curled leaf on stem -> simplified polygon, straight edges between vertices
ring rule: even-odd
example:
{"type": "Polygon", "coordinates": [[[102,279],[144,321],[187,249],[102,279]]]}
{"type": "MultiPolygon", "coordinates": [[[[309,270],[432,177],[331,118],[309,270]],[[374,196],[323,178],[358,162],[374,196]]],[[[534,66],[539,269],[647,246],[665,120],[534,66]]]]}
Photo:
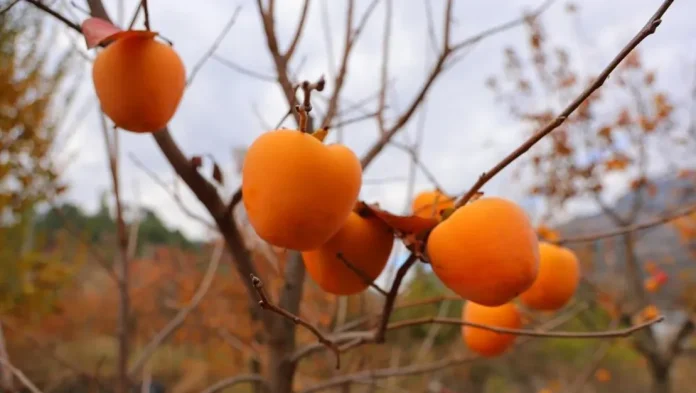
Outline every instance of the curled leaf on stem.
{"type": "Polygon", "coordinates": [[[300,325],[304,327],[316,336],[319,342],[334,352],[336,359],[336,369],[340,369],[340,352],[338,347],[334,342],[329,339],[315,327],[312,324],[282,308],[277,306],[270,301],[263,288],[263,283],[261,279],[252,274],[250,275],[252,284],[260,299],[258,303],[260,307],[273,312],[291,321],[297,325],[300,325]]]}

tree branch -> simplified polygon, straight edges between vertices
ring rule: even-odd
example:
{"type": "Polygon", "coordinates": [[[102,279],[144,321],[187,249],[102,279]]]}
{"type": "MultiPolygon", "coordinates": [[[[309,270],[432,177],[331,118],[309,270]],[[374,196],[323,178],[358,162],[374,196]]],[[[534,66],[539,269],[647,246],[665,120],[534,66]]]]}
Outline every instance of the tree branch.
{"type": "Polygon", "coordinates": [[[200,71],[207,61],[207,60],[211,58],[231,29],[234,25],[239,14],[241,10],[241,6],[237,6],[233,14],[211,46],[197,63],[194,65],[186,83],[186,85],[190,85],[193,81],[198,72],[200,71]]]}
{"type": "Polygon", "coordinates": [[[642,29],[638,33],[619,53],[600,74],[594,82],[589,86],[574,100],[552,121],[543,128],[537,132],[530,138],[487,172],[483,173],[478,180],[468,192],[456,203],[456,207],[461,207],[469,201],[480,189],[486,183],[506,167],[526,152],[539,141],[558,127],[595,91],[600,88],[611,73],[622,61],[626,56],[646,38],[655,32],[661,22],[661,18],[674,1],[672,0],[665,0],[659,8],[642,29]]]}
{"type": "Polygon", "coordinates": [[[11,364],[9,361],[2,357],[0,357],[0,362],[3,368],[7,368],[30,392],[35,393],[43,393],[23,372],[11,364]]]}
{"type": "Polygon", "coordinates": [[[626,226],[613,230],[590,235],[572,237],[562,238],[552,242],[558,244],[564,244],[586,242],[590,242],[605,238],[618,236],[639,231],[661,225],[696,212],[696,205],[683,209],[684,210],[668,215],[662,216],[652,220],[642,223],[626,226]]]}
{"type": "Polygon", "coordinates": [[[305,24],[309,8],[310,0],[304,0],[300,18],[294,35],[291,43],[283,57],[287,63],[291,58],[294,53],[302,35],[305,24]]]}
{"type": "Polygon", "coordinates": [[[205,389],[200,393],[215,393],[242,383],[247,383],[254,382],[261,383],[266,388],[268,388],[267,380],[266,382],[261,375],[240,375],[224,379],[205,389]]]}
{"type": "Polygon", "coordinates": [[[215,248],[204,276],[198,288],[187,305],[181,309],[169,323],[159,331],[143,349],[133,363],[128,372],[132,376],[140,372],[140,371],[161,344],[182,325],[188,316],[201,302],[209,290],[217,272],[224,248],[222,243],[218,243],[215,248]]]}
{"type": "Polygon", "coordinates": [[[317,337],[320,343],[321,343],[334,352],[336,359],[336,369],[340,369],[340,355],[338,347],[314,326],[300,317],[291,313],[283,308],[277,306],[270,301],[263,288],[263,283],[258,277],[251,275],[251,281],[255,288],[260,299],[258,303],[260,307],[273,312],[291,321],[296,325],[300,325],[304,327],[317,337]]]}

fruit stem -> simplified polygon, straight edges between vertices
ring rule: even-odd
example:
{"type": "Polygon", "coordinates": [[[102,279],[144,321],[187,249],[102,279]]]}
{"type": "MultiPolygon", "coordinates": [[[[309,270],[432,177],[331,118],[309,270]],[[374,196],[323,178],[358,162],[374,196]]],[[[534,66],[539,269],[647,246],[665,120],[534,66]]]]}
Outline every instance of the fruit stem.
{"type": "Polygon", "coordinates": [[[307,133],[307,129],[308,113],[312,111],[311,98],[311,92],[314,90],[323,91],[325,84],[325,80],[323,74],[316,83],[311,83],[305,80],[301,83],[301,87],[303,91],[303,101],[302,105],[296,105],[294,109],[298,112],[299,120],[299,128],[302,133],[307,133]]]}

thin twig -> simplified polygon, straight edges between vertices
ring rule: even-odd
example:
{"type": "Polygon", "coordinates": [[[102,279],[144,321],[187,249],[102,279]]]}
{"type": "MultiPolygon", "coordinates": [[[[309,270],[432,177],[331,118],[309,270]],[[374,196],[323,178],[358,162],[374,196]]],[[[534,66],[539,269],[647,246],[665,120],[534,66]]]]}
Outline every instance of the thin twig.
{"type": "Polygon", "coordinates": [[[38,0],[25,0],[28,2],[43,11],[49,14],[63,23],[72,29],[80,33],[82,33],[81,27],[76,23],[71,21],[59,13],[55,11],[38,0]]]}
{"type": "Polygon", "coordinates": [[[153,338],[143,349],[138,356],[129,370],[129,374],[133,375],[139,372],[161,344],[182,325],[188,316],[201,302],[209,290],[215,277],[224,249],[224,242],[218,242],[214,250],[205,274],[198,288],[187,305],[181,309],[171,321],[160,331],[153,338]]]}
{"type": "Polygon", "coordinates": [[[287,51],[283,55],[286,62],[291,58],[295,51],[302,35],[303,30],[306,23],[310,0],[304,0],[299,22],[298,23],[295,34],[294,33],[292,41],[287,51]]]}
{"type": "Polygon", "coordinates": [[[387,296],[384,306],[382,316],[374,337],[376,343],[383,343],[385,339],[385,334],[390,317],[393,310],[401,283],[408,271],[418,259],[415,254],[411,254],[401,267],[398,270],[391,288],[387,296]]]}
{"type": "Polygon", "coordinates": [[[1,15],[7,12],[11,9],[17,4],[18,4],[20,0],[14,0],[2,8],[0,10],[0,15],[1,15]]]}
{"type": "Polygon", "coordinates": [[[388,294],[386,291],[374,283],[374,282],[367,274],[357,267],[346,258],[341,252],[337,253],[337,258],[341,260],[346,266],[359,276],[363,281],[382,295],[387,296],[388,294]]]}
{"type": "Polygon", "coordinates": [[[263,81],[270,82],[276,82],[275,76],[263,74],[246,67],[237,64],[232,61],[217,54],[213,53],[210,58],[217,61],[221,64],[235,71],[240,73],[263,81]]]}
{"type": "Polygon", "coordinates": [[[262,376],[254,374],[249,375],[239,375],[232,377],[224,379],[205,389],[200,393],[215,393],[227,388],[230,388],[234,386],[242,383],[257,382],[263,384],[265,388],[268,388],[268,384],[266,380],[262,376]]]}
{"type": "Polygon", "coordinates": [[[594,339],[605,338],[627,337],[636,332],[664,320],[663,315],[648,321],[623,329],[595,332],[546,332],[538,330],[518,329],[514,329],[504,328],[466,321],[454,318],[441,318],[429,317],[397,322],[389,325],[386,330],[395,330],[408,327],[432,323],[461,326],[467,326],[497,333],[533,337],[556,338],[594,339]]]}
{"type": "Polygon", "coordinates": [[[177,203],[182,211],[191,218],[199,222],[210,229],[215,228],[214,224],[210,222],[205,218],[193,212],[186,206],[179,193],[174,190],[170,190],[168,185],[161,179],[141,161],[132,153],[130,153],[129,157],[133,163],[150,177],[154,181],[162,187],[177,203]]]}
{"type": "Polygon", "coordinates": [[[619,236],[625,234],[639,231],[664,224],[696,212],[696,205],[695,205],[673,214],[664,216],[642,223],[626,226],[613,230],[590,235],[564,238],[553,241],[553,243],[562,244],[585,242],[590,242],[605,238],[619,236]]]}
{"type": "Polygon", "coordinates": [[[471,188],[456,204],[457,208],[463,206],[478,192],[480,188],[501,171],[526,152],[544,137],[563,124],[568,117],[596,90],[600,88],[611,73],[623,60],[626,56],[646,38],[655,32],[661,22],[661,18],[675,0],[665,0],[656,12],[639,32],[628,43],[600,74],[594,82],[589,86],[574,100],[552,121],[543,128],[537,132],[525,142],[492,168],[488,171],[483,173],[475,184],[471,188]]]}
{"type": "Polygon", "coordinates": [[[7,360],[1,357],[0,358],[0,363],[2,363],[2,366],[10,370],[14,376],[21,381],[23,385],[33,393],[43,393],[23,372],[14,366],[7,360]]]}
{"type": "Polygon", "coordinates": [[[148,4],[147,0],[141,0],[141,7],[143,11],[144,17],[144,24],[147,31],[150,31],[151,29],[149,11],[148,4]]]}
{"type": "Polygon", "coordinates": [[[310,323],[304,320],[298,316],[294,315],[286,310],[275,305],[269,300],[264,290],[262,281],[257,277],[252,274],[251,279],[253,285],[260,299],[258,303],[260,307],[273,312],[285,318],[290,320],[297,325],[300,325],[304,327],[316,336],[320,343],[321,343],[334,352],[336,359],[336,369],[340,369],[340,354],[339,349],[334,342],[326,338],[326,336],[310,323]]]}
{"type": "Polygon", "coordinates": [[[232,16],[224,26],[220,33],[211,46],[205,53],[198,62],[194,65],[186,83],[187,86],[191,84],[197,74],[202,68],[205,64],[213,55],[229,32],[234,25],[239,14],[241,10],[241,6],[237,6],[232,16]]]}
{"type": "MultiPolygon", "coordinates": [[[[475,354],[465,354],[429,363],[421,364],[415,364],[398,368],[388,368],[364,371],[353,374],[339,376],[322,382],[318,384],[299,391],[299,393],[311,393],[324,390],[355,381],[370,381],[392,377],[399,377],[430,373],[439,370],[470,362],[481,358],[475,354]]],[[[579,308],[573,311],[561,315],[543,324],[539,329],[550,330],[562,325],[577,315],[584,308],[579,308]]],[[[517,348],[527,342],[525,338],[518,340],[514,347],[517,348]]]]}

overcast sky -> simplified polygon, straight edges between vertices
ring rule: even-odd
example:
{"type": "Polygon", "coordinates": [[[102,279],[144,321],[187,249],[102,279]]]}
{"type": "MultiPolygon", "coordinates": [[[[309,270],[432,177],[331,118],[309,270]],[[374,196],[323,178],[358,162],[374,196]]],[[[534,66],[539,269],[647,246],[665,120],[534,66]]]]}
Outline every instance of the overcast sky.
{"type": "MultiPolygon", "coordinates": [[[[527,36],[521,26],[480,42],[458,63],[439,78],[428,96],[421,158],[449,193],[462,193],[481,174],[517,146],[523,133],[484,85],[487,76],[502,72],[502,51],[507,46],[522,46],[527,36]]],[[[248,145],[271,125],[275,125],[287,110],[280,88],[274,83],[249,77],[210,59],[187,92],[169,128],[186,154],[212,154],[225,169],[229,192],[239,184],[231,151],[248,145]]],[[[189,72],[209,48],[238,5],[242,7],[238,20],[216,53],[258,73],[273,76],[273,69],[254,0],[209,0],[203,1],[149,0],[152,28],[173,41],[189,72]]],[[[570,48],[572,57],[580,57],[588,72],[597,73],[643,25],[662,2],[655,0],[582,0],[578,25],[565,14],[565,1],[557,1],[542,18],[554,42],[562,42],[570,48]]],[[[86,72],[75,109],[68,115],[76,126],[61,155],[71,187],[67,197],[91,211],[97,206],[100,193],[111,186],[97,112],[91,79],[86,72]]],[[[150,136],[120,131],[124,198],[154,209],[166,223],[196,237],[204,236],[204,228],[182,212],[171,195],[129,160],[132,153],[167,184],[172,184],[174,172],[150,136]]],[[[395,1],[390,76],[394,82],[388,105],[401,111],[424,81],[425,71],[435,59],[428,45],[424,2],[419,0],[395,1]]],[[[690,21],[696,10],[696,3],[676,0],[657,32],[641,45],[646,63],[658,71],[658,81],[675,94],[685,98],[692,80],[696,26],[690,21]]],[[[315,0],[310,8],[308,24],[292,65],[296,67],[306,59],[298,77],[312,80],[330,72],[329,62],[336,64],[343,45],[345,1],[327,1],[335,59],[329,58],[322,22],[322,3],[315,0]]],[[[382,3],[373,14],[352,56],[343,97],[355,103],[375,93],[378,88],[384,8],[382,3]]],[[[405,178],[408,172],[408,157],[398,149],[388,147],[366,172],[361,198],[400,213],[407,202],[405,178]],[[401,178],[386,184],[374,184],[374,179],[401,178]]],[[[483,2],[456,1],[453,35],[454,43],[486,28],[520,16],[522,11],[542,4],[540,0],[491,0],[483,2]]],[[[284,49],[298,19],[302,0],[276,0],[277,33],[284,49]]],[[[485,194],[505,196],[524,203],[524,179],[511,179],[512,170],[506,170],[484,187],[485,194]]],[[[378,135],[374,120],[344,128],[344,142],[362,156],[378,135]]],[[[205,216],[204,209],[182,183],[179,187],[182,199],[190,209],[205,216]]],[[[441,33],[443,0],[433,0],[433,11],[438,37],[441,33]]],[[[85,46],[79,37],[65,30],[59,45],[85,46]]],[[[414,140],[417,122],[415,116],[397,140],[414,140]]],[[[432,188],[426,177],[419,173],[416,191],[432,188]]],[[[105,1],[113,18],[118,16],[118,1],[105,1]]],[[[568,208],[571,215],[593,207],[579,203],[568,208]]],[[[125,1],[126,21],[135,8],[136,0],[125,1]]],[[[71,10],[79,22],[85,15],[75,8],[71,10]]],[[[358,0],[359,15],[369,1],[358,0]]],[[[609,195],[616,196],[622,191],[618,185],[609,195]]],[[[331,92],[334,85],[329,81],[326,91],[331,92]]]]}

